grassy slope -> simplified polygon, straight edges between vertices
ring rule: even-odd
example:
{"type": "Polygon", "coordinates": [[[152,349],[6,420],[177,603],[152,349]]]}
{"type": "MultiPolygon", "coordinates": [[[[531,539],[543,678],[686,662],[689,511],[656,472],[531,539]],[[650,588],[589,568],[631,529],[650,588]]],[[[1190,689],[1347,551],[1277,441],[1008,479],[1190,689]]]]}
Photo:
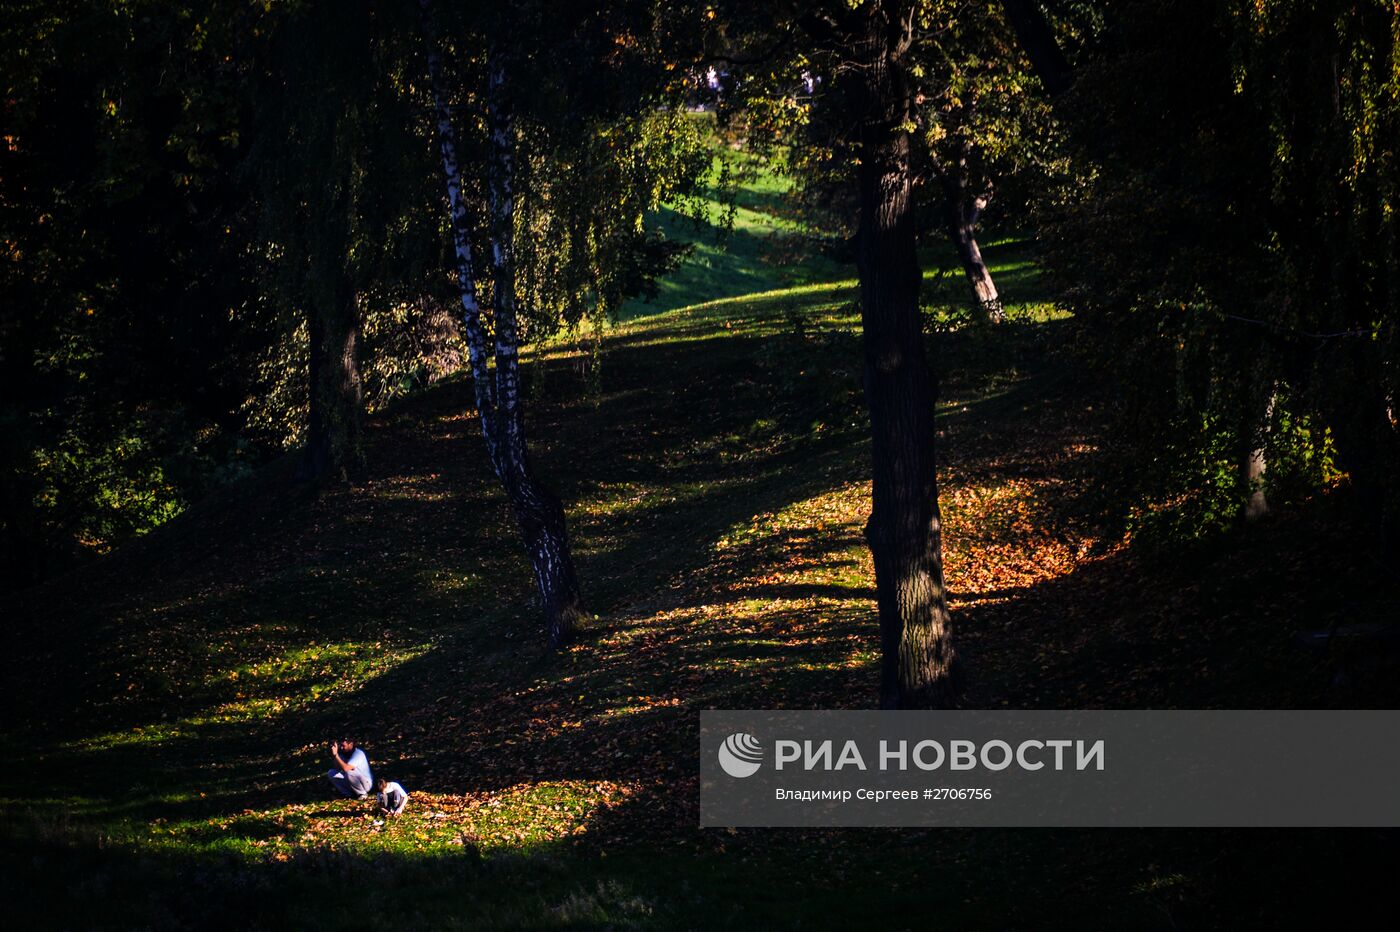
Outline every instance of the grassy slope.
{"type": "MultiPolygon", "coordinates": [[[[485,465],[465,382],[454,382],[400,406],[372,426],[369,471],[363,483],[310,500],[277,468],[210,501],[89,572],[53,583],[6,608],[15,633],[5,743],[3,880],[15,912],[67,926],[182,926],[195,918],[250,928],[356,926],[799,927],[868,919],[876,906],[887,927],[1237,926],[1250,916],[1288,914],[1301,890],[1280,877],[1363,867],[1370,836],[1175,832],[701,832],[695,828],[696,710],[717,707],[865,707],[875,694],[871,567],[860,536],[868,495],[851,272],[814,265],[829,281],[787,286],[754,242],[742,288],[762,291],[635,319],[609,335],[596,397],[563,346],[531,361],[533,443],[541,468],[564,495],[594,621],[579,644],[556,655],[544,653],[509,512],[485,465]],[[325,800],[323,739],[343,727],[362,733],[377,768],[416,794],[408,816],[390,827],[375,827],[361,804],[325,800]]],[[[1094,399],[1061,358],[1072,324],[1045,312],[1025,245],[1011,240],[987,251],[1021,320],[992,334],[965,328],[938,338],[948,574],[975,707],[1290,706],[1388,704],[1390,671],[1355,671],[1348,690],[1328,686],[1335,669],[1289,649],[1291,631],[1380,612],[1394,594],[1349,557],[1345,530],[1306,513],[1223,543],[1196,562],[1148,563],[1084,519],[1101,428],[1094,399]],[[1326,583],[1301,592],[1290,582],[1305,572],[1326,583]]],[[[681,291],[735,281],[733,267],[695,265],[678,271],[681,291]]]]}
{"type": "Polygon", "coordinates": [[[624,306],[620,315],[625,320],[633,320],[692,305],[698,301],[711,301],[830,281],[851,275],[851,270],[820,254],[821,236],[788,216],[783,199],[788,186],[783,178],[743,154],[724,152],[734,171],[742,176],[742,182],[728,195],[712,189],[702,208],[712,224],[701,227],[669,210],[663,210],[657,220],[668,239],[691,244],[691,251],[674,271],[659,282],[658,295],[648,300],[636,299],[624,306]]]}

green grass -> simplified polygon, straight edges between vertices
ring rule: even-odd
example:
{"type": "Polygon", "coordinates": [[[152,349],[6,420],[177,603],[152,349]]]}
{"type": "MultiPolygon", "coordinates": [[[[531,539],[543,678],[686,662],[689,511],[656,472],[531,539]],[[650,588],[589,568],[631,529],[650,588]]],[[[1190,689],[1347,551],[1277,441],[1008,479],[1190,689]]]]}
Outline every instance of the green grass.
{"type": "MultiPolygon", "coordinates": [[[[862,539],[869,487],[852,270],[812,262],[799,275],[766,262],[759,233],[782,235],[775,178],[758,178],[740,215],[752,239],[730,239],[711,264],[679,268],[668,297],[609,331],[598,373],[580,373],[581,355],[562,343],[539,348],[529,363],[533,455],[564,499],[592,617],[578,645],[545,652],[511,513],[485,463],[465,381],[453,381],[389,410],[371,425],[368,474],[355,487],[308,498],[281,463],[206,502],[101,564],[13,600],[8,716],[0,728],[0,877],[14,921],[55,927],[434,928],[804,928],[881,922],[889,928],[1233,927],[1252,916],[1298,917],[1309,905],[1301,875],[1364,882],[1377,838],[1201,832],[728,832],[696,829],[696,713],[705,707],[858,708],[872,704],[877,680],[872,570],[862,539]],[[347,727],[361,733],[378,771],[405,784],[416,799],[403,820],[377,826],[364,804],[327,798],[325,739],[347,727]]],[[[1023,238],[988,245],[1013,321],[997,329],[966,324],[959,283],[929,250],[926,295],[940,380],[940,473],[948,577],[975,708],[1386,705],[1395,679],[1380,668],[1338,694],[1330,670],[1286,647],[1291,626],[1382,615],[1394,598],[1348,556],[1347,529],[1306,514],[1225,542],[1204,566],[1146,566],[1091,520],[1103,404],[1063,350],[1074,332],[1046,295],[1023,238]],[[1303,573],[1326,582],[1300,594],[1291,582],[1303,573]]]]}
{"type": "Polygon", "coordinates": [[[836,244],[832,233],[814,228],[795,218],[787,197],[792,182],[768,163],[718,146],[716,158],[729,163],[737,180],[731,192],[712,187],[703,202],[703,213],[708,222],[699,225],[669,209],[662,209],[652,220],[670,240],[690,245],[690,251],[675,270],[660,281],[656,297],[629,301],[620,311],[619,320],[631,320],[708,301],[743,296],[851,277],[854,271],[826,256],[836,244]]]}
{"type": "MultiPolygon", "coordinates": [[[[701,211],[709,222],[698,224],[666,208],[651,219],[670,240],[690,245],[690,251],[675,270],[660,280],[656,297],[630,300],[619,312],[619,320],[628,321],[726,299],[748,299],[760,295],[784,295],[795,301],[814,290],[831,289],[838,285],[854,299],[857,272],[852,264],[833,258],[842,254],[839,231],[813,227],[790,197],[792,180],[770,162],[721,148],[716,158],[729,162],[736,180],[732,192],[711,188],[701,211]]],[[[992,233],[984,236],[983,250],[1009,314],[1042,319],[1063,316],[1044,286],[1034,260],[1032,241],[1021,233],[992,233]]],[[[935,236],[920,252],[929,288],[924,301],[933,307],[969,309],[971,300],[953,247],[935,236]]]]}

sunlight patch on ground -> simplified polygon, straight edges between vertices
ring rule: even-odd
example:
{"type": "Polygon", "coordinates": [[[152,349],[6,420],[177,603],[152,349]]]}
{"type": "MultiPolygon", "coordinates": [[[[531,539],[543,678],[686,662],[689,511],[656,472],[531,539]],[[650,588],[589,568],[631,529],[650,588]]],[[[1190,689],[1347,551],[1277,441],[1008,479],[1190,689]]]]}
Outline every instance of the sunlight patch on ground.
{"type": "Polygon", "coordinates": [[[200,691],[223,696],[197,712],[173,721],[152,723],[69,742],[58,746],[62,750],[92,751],[138,745],[148,745],[197,736],[208,727],[258,723],[356,689],[369,680],[425,653],[429,645],[393,647],[382,642],[348,641],[309,645],[287,651],[265,661],[242,665],[209,678],[200,691]]]}
{"type": "Polygon", "coordinates": [[[385,501],[407,501],[441,503],[453,500],[453,495],[438,472],[425,474],[396,476],[367,483],[356,491],[373,498],[385,501]]]}
{"type": "Polygon", "coordinates": [[[404,854],[440,852],[472,848],[482,853],[508,849],[521,849],[580,836],[589,832],[589,823],[610,806],[620,803],[635,792],[636,786],[607,781],[555,780],[518,784],[499,791],[460,795],[431,793],[410,789],[411,802],[402,816],[386,819],[376,813],[374,800],[341,800],[291,805],[264,811],[248,809],[236,814],[204,820],[175,821],[155,820],[134,840],[141,848],[187,850],[193,847],[285,861],[301,852],[345,850],[361,854],[379,852],[404,854]]]}
{"type": "Polygon", "coordinates": [[[1048,519],[1055,495],[1064,493],[1059,481],[1010,478],[989,482],[946,481],[940,491],[946,577],[954,602],[1010,599],[1012,591],[1073,572],[1098,540],[1066,528],[1048,519]]]}

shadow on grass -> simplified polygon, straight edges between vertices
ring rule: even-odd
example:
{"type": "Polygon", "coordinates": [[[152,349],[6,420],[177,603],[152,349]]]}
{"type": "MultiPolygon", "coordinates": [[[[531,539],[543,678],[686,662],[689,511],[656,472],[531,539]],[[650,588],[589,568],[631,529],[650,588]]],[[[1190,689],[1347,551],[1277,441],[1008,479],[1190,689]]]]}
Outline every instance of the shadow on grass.
{"type": "MultiPolygon", "coordinates": [[[[599,614],[572,649],[544,653],[509,508],[489,477],[464,381],[398,406],[373,425],[367,474],[357,486],[308,500],[277,471],[174,523],[73,590],[59,581],[22,604],[20,630],[38,633],[27,680],[30,720],[7,737],[9,802],[146,838],[128,849],[38,840],[19,844],[62,866],[39,889],[98,903],[116,886],[169,876],[228,837],[250,845],[284,828],[253,809],[317,805],[315,818],[352,823],[358,814],[326,805],[324,739],[349,727],[362,735],[376,770],[422,793],[498,798],[515,788],[576,781],[626,789],[582,816],[585,840],[535,843],[483,870],[468,857],[372,857],[308,848],[289,869],[237,853],[201,864],[215,905],[284,884],[367,913],[460,922],[475,908],[488,924],[685,926],[697,903],[717,917],[773,916],[800,889],[812,899],[779,925],[865,914],[873,894],[914,912],[932,888],[948,918],[1011,914],[1027,925],[1041,895],[1071,918],[1107,904],[1137,919],[1179,896],[1188,919],[1225,896],[1209,877],[1220,835],[1194,834],[1176,855],[1180,870],[1160,872],[1165,836],[1108,845],[1103,834],[949,835],[969,851],[925,833],[864,833],[842,842],[813,834],[810,845],[775,845],[758,834],[696,833],[697,709],[709,707],[861,707],[874,700],[876,632],[860,525],[866,470],[855,333],[826,319],[833,293],[806,297],[819,324],[809,331],[782,317],[782,296],[717,308],[679,330],[624,333],[609,345],[599,398],[582,398],[568,360],[548,359],[529,427],[538,462],[567,500],[589,602],[599,614]],[[431,890],[432,908],[415,907],[407,894],[344,893],[381,867],[402,890],[431,890]],[[1001,866],[1059,864],[1060,841],[1074,840],[1073,868],[1024,881],[1001,866]],[[167,855],[149,828],[155,819],[196,833],[167,855]],[[652,845],[662,852],[620,867],[602,852],[652,845]],[[912,860],[952,870],[953,881],[888,868],[912,860]],[[600,889],[626,909],[588,913],[600,889]],[[836,844],[851,862],[825,861],[836,844]]],[[[1300,558],[1341,574],[1328,537],[1290,561],[1287,524],[1235,542],[1224,571],[1163,567],[1118,551],[1022,584],[977,578],[978,563],[1035,549],[1035,528],[1067,529],[1082,521],[1098,424],[1091,399],[1053,354],[1070,329],[1054,322],[945,334],[935,341],[943,383],[939,444],[957,635],[974,674],[969,704],[998,707],[1284,704],[1315,702],[1330,672],[1272,654],[1286,626],[1322,606],[1287,596],[1300,558]],[[1014,509],[956,509],[957,494],[1022,488],[1014,509]],[[1277,617],[1250,617],[1250,606],[1277,606],[1277,617]]],[[[321,922],[276,896],[266,907],[232,902],[229,914],[272,927],[321,922]]]]}
{"type": "Polygon", "coordinates": [[[507,856],[483,857],[466,845],[453,854],[365,856],[333,848],[305,850],[283,861],[252,861],[231,854],[132,850],[81,839],[41,823],[0,825],[0,837],[20,844],[0,846],[0,888],[10,921],[24,928],[177,929],[200,927],[259,929],[399,928],[408,929],[689,929],[861,927],[877,918],[882,928],[1035,929],[1132,928],[1151,930],[1327,927],[1358,924],[1383,902],[1394,836],[1392,832],[1094,831],[945,830],[937,832],[783,832],[784,844],[769,844],[771,832],[706,833],[699,844],[682,849],[647,848],[608,855],[598,847],[549,844],[507,856]]]}

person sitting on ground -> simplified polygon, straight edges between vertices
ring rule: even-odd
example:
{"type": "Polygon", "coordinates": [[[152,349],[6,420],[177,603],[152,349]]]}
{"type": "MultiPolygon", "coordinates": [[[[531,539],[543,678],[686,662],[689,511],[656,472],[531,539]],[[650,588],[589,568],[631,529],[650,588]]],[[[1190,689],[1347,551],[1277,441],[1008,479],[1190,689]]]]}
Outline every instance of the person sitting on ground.
{"type": "Polygon", "coordinates": [[[397,816],[403,812],[410,797],[400,784],[380,777],[377,782],[378,795],[377,793],[378,806],[380,813],[387,816],[397,816]]]}
{"type": "Polygon", "coordinates": [[[335,789],[343,796],[350,798],[365,799],[373,785],[373,778],[367,757],[363,749],[356,747],[355,740],[348,738],[343,738],[330,744],[332,760],[335,765],[326,775],[335,789]]]}

